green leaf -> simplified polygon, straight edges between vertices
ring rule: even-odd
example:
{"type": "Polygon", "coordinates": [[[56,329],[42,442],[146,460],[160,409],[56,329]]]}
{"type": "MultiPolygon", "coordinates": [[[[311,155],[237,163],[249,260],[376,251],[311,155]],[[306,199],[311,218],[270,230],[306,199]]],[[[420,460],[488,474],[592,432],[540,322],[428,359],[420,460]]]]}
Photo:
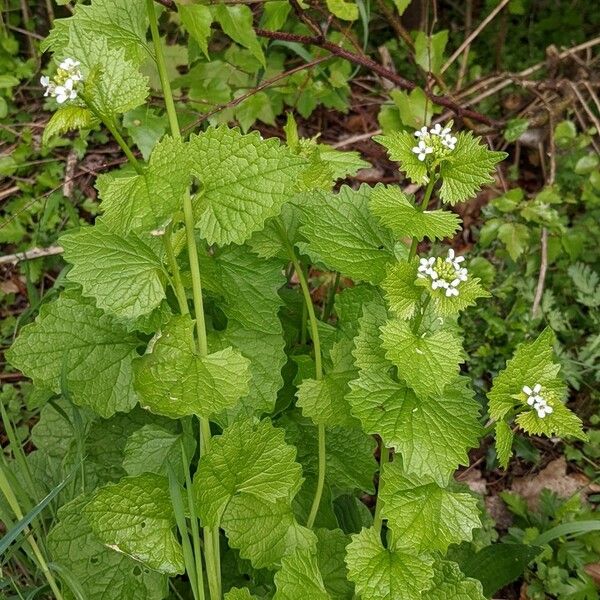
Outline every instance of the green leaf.
{"type": "Polygon", "coordinates": [[[398,187],[378,185],[373,191],[370,201],[370,209],[379,219],[383,225],[390,228],[397,238],[410,237],[416,237],[419,241],[427,237],[433,240],[454,236],[460,225],[460,218],[455,213],[443,210],[419,210],[398,187]]]}
{"type": "Polygon", "coordinates": [[[104,544],[141,562],[154,570],[170,575],[180,574],[184,572],[182,549],[173,532],[175,519],[169,496],[167,478],[148,473],[134,477],[128,477],[115,484],[110,484],[97,490],[83,511],[94,533],[104,544]]]}
{"type": "Polygon", "coordinates": [[[87,129],[91,129],[97,126],[99,122],[88,109],[83,107],[71,104],[60,107],[57,111],[53,113],[44,130],[41,144],[46,145],[53,136],[62,134],[72,130],[87,129]]]}
{"type": "Polygon", "coordinates": [[[346,535],[339,529],[332,530],[326,529],[316,529],[315,532],[318,538],[317,555],[318,566],[326,589],[334,600],[352,600],[354,597],[354,585],[347,578],[347,571],[344,559],[346,548],[351,538],[346,535]]]}
{"type": "Polygon", "coordinates": [[[498,239],[505,244],[510,257],[515,262],[528,246],[530,235],[529,230],[526,225],[519,223],[508,222],[500,224],[497,233],[498,239]]]}
{"type": "Polygon", "coordinates": [[[461,380],[447,387],[441,396],[418,400],[414,393],[403,385],[393,381],[386,375],[365,372],[351,384],[351,393],[347,396],[353,413],[361,421],[364,432],[380,435],[387,447],[392,447],[402,454],[403,463],[408,473],[432,477],[438,485],[446,485],[457,466],[469,464],[468,449],[477,446],[481,427],[478,421],[479,404],[473,399],[473,394],[461,380]]]}
{"type": "Polygon", "coordinates": [[[242,413],[248,416],[273,411],[277,393],[283,383],[281,371],[287,359],[284,350],[283,328],[278,313],[283,303],[278,291],[286,281],[279,260],[261,260],[245,246],[232,246],[217,250],[201,262],[204,289],[214,295],[216,303],[225,314],[228,322],[226,331],[216,331],[210,342],[224,347],[233,346],[249,359],[251,376],[249,392],[234,409],[227,412],[227,417],[231,419],[242,413]]]}
{"type": "Polygon", "coordinates": [[[178,5],[178,12],[182,22],[192,38],[197,42],[204,55],[209,59],[208,46],[208,40],[211,34],[211,27],[213,19],[210,7],[199,4],[188,4],[182,3],[178,5]]]}
{"type": "Polygon", "coordinates": [[[248,588],[232,588],[225,594],[224,599],[227,600],[257,600],[257,597],[251,594],[248,588]]]}
{"type": "MultiPolygon", "coordinates": [[[[441,112],[441,107],[435,104],[427,97],[422,89],[417,87],[410,92],[402,91],[395,89],[389,93],[398,109],[402,123],[410,128],[418,129],[430,122],[433,114],[441,112]]],[[[402,127],[398,127],[395,129],[402,129],[402,127]]]]}
{"type": "Polygon", "coordinates": [[[401,261],[392,265],[381,285],[385,292],[385,296],[391,311],[400,319],[409,319],[413,317],[423,292],[422,288],[416,285],[419,264],[419,260],[416,256],[411,262],[401,261]]]}
{"type": "Polygon", "coordinates": [[[320,159],[326,163],[332,168],[334,180],[355,175],[360,169],[369,168],[371,164],[362,159],[360,153],[353,151],[339,151],[325,144],[317,144],[319,152],[320,159]]]}
{"type": "Polygon", "coordinates": [[[504,137],[507,142],[511,143],[517,140],[528,130],[529,126],[529,120],[521,118],[516,118],[508,121],[505,128],[504,133],[504,137]]]}
{"type": "Polygon", "coordinates": [[[298,524],[294,517],[288,500],[282,499],[272,502],[248,494],[242,493],[232,498],[223,517],[222,524],[231,547],[239,549],[241,557],[250,560],[255,568],[276,568],[282,558],[298,549],[304,548],[314,550],[316,545],[316,538],[312,531],[298,524]]]}
{"type": "Polygon", "coordinates": [[[174,418],[190,415],[195,415],[208,418],[233,405],[248,392],[250,375],[249,370],[250,361],[230,347],[202,356],[197,353],[193,337],[194,322],[187,316],[178,316],[173,318],[158,335],[147,354],[135,362],[134,368],[136,389],[140,397],[140,402],[143,407],[153,412],[174,418]]]}
{"type": "Polygon", "coordinates": [[[124,450],[123,467],[128,475],[140,475],[144,473],[153,473],[165,476],[169,475],[169,466],[183,480],[184,470],[189,466],[183,464],[182,451],[182,443],[186,448],[186,456],[192,457],[195,447],[195,440],[181,433],[170,431],[156,424],[148,424],[133,432],[127,440],[124,450]]]}
{"type": "Polygon", "coordinates": [[[502,420],[497,422],[495,426],[496,442],[496,454],[501,467],[506,470],[512,454],[512,447],[514,436],[513,432],[509,424],[502,420]]]}
{"type": "Polygon", "coordinates": [[[63,374],[74,403],[86,406],[106,418],[118,411],[128,411],[136,404],[136,398],[133,388],[132,360],[137,356],[138,338],[113,318],[95,307],[92,301],[82,298],[76,291],[64,291],[57,301],[43,305],[35,322],[24,327],[7,355],[11,364],[33,379],[35,385],[60,393],[63,374]]]}
{"type": "Polygon", "coordinates": [[[371,214],[368,207],[369,199],[372,189],[364,184],[356,191],[344,185],[338,194],[331,194],[320,192],[304,195],[297,205],[303,215],[300,231],[309,242],[299,244],[300,249],[308,254],[314,262],[325,264],[331,270],[336,270],[354,279],[378,283],[384,277],[386,268],[393,258],[393,249],[394,243],[390,235],[381,228],[371,214]]]}
{"type": "Polygon", "coordinates": [[[98,37],[106,38],[110,48],[124,48],[127,58],[139,64],[149,55],[146,43],[147,17],[145,2],[141,0],[94,0],[90,5],[76,4],[73,16],[63,19],[56,19],[50,35],[41,43],[42,51],[50,49],[58,53],[68,45],[72,53],[71,56],[80,59],[88,55],[90,47],[98,37]]]}
{"type": "Polygon", "coordinates": [[[357,20],[359,15],[358,10],[358,6],[351,0],[350,1],[344,0],[326,0],[327,7],[330,12],[337,17],[343,20],[349,21],[353,21],[357,20]]]}
{"type": "Polygon", "coordinates": [[[214,16],[221,26],[224,33],[237,43],[249,49],[253,56],[258,59],[261,64],[266,68],[266,62],[264,54],[253,28],[253,14],[249,7],[245,5],[234,5],[218,4],[214,9],[214,16]]]}
{"type": "Polygon", "coordinates": [[[190,184],[190,164],[187,160],[187,149],[184,143],[170,137],[166,137],[154,147],[148,166],[142,175],[127,173],[117,174],[111,173],[99,176],[97,180],[97,187],[102,199],[101,208],[104,213],[103,221],[111,230],[126,233],[130,231],[150,231],[163,226],[173,213],[182,207],[183,197],[190,184]],[[160,197],[160,202],[155,201],[160,197]]]}
{"type": "Polygon", "coordinates": [[[165,115],[157,115],[156,111],[146,105],[127,112],[123,117],[123,124],[135,144],[142,154],[144,160],[148,161],[154,148],[166,131],[168,123],[165,115]]]}
{"type": "Polygon", "coordinates": [[[272,502],[282,499],[290,499],[299,488],[301,483],[301,466],[295,462],[296,450],[285,443],[283,430],[275,428],[268,420],[255,423],[251,420],[236,422],[226,428],[221,436],[212,440],[210,453],[202,459],[194,480],[195,491],[198,502],[200,516],[204,523],[210,526],[217,526],[232,499],[239,494],[272,502]]]}
{"type": "Polygon", "coordinates": [[[398,369],[399,376],[406,381],[419,397],[426,396],[441,395],[448,384],[457,377],[464,354],[460,339],[450,329],[417,334],[412,331],[410,324],[399,319],[389,320],[381,329],[382,334],[381,339],[386,352],[386,356],[398,369]]]}
{"type": "Polygon", "coordinates": [[[455,563],[446,561],[439,561],[434,566],[434,575],[433,584],[430,590],[421,595],[422,600],[486,600],[486,596],[484,596],[482,586],[478,580],[466,577],[455,563]]]}
{"type": "Polygon", "coordinates": [[[414,135],[407,131],[395,131],[387,135],[375,136],[373,139],[385,147],[388,151],[390,159],[400,163],[401,170],[405,171],[407,176],[412,182],[422,185],[428,182],[428,171],[425,161],[419,161],[417,155],[412,150],[416,143],[414,135]]]}
{"type": "Polygon", "coordinates": [[[461,561],[461,570],[467,577],[479,580],[483,585],[484,597],[489,598],[493,596],[495,592],[517,579],[525,572],[527,565],[541,553],[541,548],[527,544],[497,543],[484,548],[470,557],[465,561],[461,561]]]}
{"type": "Polygon", "coordinates": [[[357,423],[352,416],[345,397],[349,390],[348,383],[352,377],[352,373],[343,372],[339,373],[327,373],[322,380],[306,379],[298,386],[297,399],[297,405],[302,409],[303,415],[310,418],[316,424],[321,424],[329,426],[334,426],[338,425],[351,427],[357,423]]]}
{"type": "Polygon", "coordinates": [[[357,594],[362,598],[372,600],[414,600],[421,597],[421,593],[429,588],[433,573],[433,560],[426,556],[419,556],[414,553],[383,548],[379,533],[375,528],[370,528],[352,536],[352,540],[347,549],[346,561],[350,580],[355,583],[357,594]]]}
{"type": "Polygon", "coordinates": [[[316,557],[309,549],[298,549],[295,553],[282,558],[280,568],[274,578],[276,590],[272,600],[296,600],[302,596],[316,600],[328,600],[332,597],[326,591],[318,566],[316,557]]]}
{"type": "Polygon", "coordinates": [[[496,164],[506,158],[507,154],[503,152],[490,151],[484,144],[480,143],[480,138],[475,138],[471,132],[460,131],[457,135],[458,140],[455,148],[440,165],[440,172],[442,183],[439,194],[442,201],[453,204],[471,199],[484,184],[494,182],[492,175],[496,164]]]}
{"type": "Polygon", "coordinates": [[[410,475],[406,473],[399,459],[385,465],[381,482],[380,499],[383,503],[382,517],[388,520],[388,527],[392,530],[397,546],[418,552],[438,551],[444,554],[450,545],[472,540],[472,530],[481,527],[477,499],[470,493],[450,491],[439,486],[430,477],[410,475]]]}
{"type": "MultiPolygon", "coordinates": [[[[357,428],[337,427],[328,427],[326,431],[326,482],[333,491],[335,496],[345,492],[354,492],[358,490],[362,492],[374,493],[373,478],[378,466],[374,458],[375,443],[373,438],[357,428]]],[[[296,413],[288,412],[280,422],[286,429],[286,439],[297,447],[298,455],[297,459],[302,465],[304,474],[317,474],[318,468],[318,450],[317,431],[311,421],[301,417],[296,413]]]]}
{"type": "Polygon", "coordinates": [[[427,73],[439,74],[444,61],[444,52],[448,39],[448,30],[442,30],[428,37],[423,31],[418,31],[415,40],[415,62],[427,73]]]}
{"type": "Polygon", "coordinates": [[[201,192],[195,200],[195,211],[198,216],[197,227],[209,244],[225,245],[232,242],[239,244],[250,238],[251,234],[263,228],[266,220],[280,213],[282,205],[296,194],[297,180],[306,163],[304,159],[294,155],[275,139],[262,140],[257,131],[243,136],[238,130],[220,127],[210,129],[196,136],[192,136],[188,146],[188,155],[192,163],[192,171],[198,178],[202,187],[201,192]]]}
{"type": "Polygon", "coordinates": [[[399,16],[402,16],[410,4],[412,0],[394,0],[394,3],[398,12],[399,16]]]}
{"type": "Polygon", "coordinates": [[[559,375],[560,365],[555,363],[553,349],[554,335],[550,329],[546,328],[535,341],[524,343],[518,346],[513,358],[508,361],[505,369],[498,374],[488,395],[490,416],[496,420],[501,420],[514,409],[519,412],[516,421],[526,432],[536,435],[541,434],[551,437],[555,435],[572,436],[581,439],[588,439],[583,432],[581,421],[576,415],[566,408],[562,402],[566,392],[566,387],[559,375]],[[527,404],[528,395],[523,392],[524,385],[532,388],[537,384],[541,385],[541,395],[552,408],[553,412],[543,417],[539,417],[535,409],[527,404]]]}
{"type": "Polygon", "coordinates": [[[133,233],[123,236],[111,232],[99,221],[94,227],[86,227],[74,232],[61,236],[60,240],[65,252],[65,259],[73,265],[67,276],[70,280],[82,286],[83,295],[95,298],[97,307],[120,318],[133,320],[154,310],[166,296],[164,287],[166,275],[159,257],[140,237],[133,233]]]}
{"type": "Polygon", "coordinates": [[[48,536],[48,548],[52,561],[68,570],[79,584],[87,598],[101,598],[105,600],[161,600],[166,595],[167,581],[163,575],[144,567],[124,554],[109,549],[95,536],[87,520],[84,510],[89,500],[83,495],[58,508],[58,520],[48,536]]]}

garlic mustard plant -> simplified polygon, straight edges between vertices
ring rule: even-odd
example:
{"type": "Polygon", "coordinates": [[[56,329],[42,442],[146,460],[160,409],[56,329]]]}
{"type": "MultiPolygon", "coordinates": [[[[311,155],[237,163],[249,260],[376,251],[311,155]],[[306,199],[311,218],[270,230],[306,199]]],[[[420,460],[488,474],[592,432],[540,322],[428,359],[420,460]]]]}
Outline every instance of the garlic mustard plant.
{"type": "MultiPolygon", "coordinates": [[[[499,459],[505,467],[510,459],[515,429],[536,435],[584,437],[580,421],[564,404],[566,389],[553,354],[550,331],[520,347],[493,383],[485,417],[470,383],[458,316],[490,295],[453,249],[444,251],[441,241],[455,236],[461,221],[447,206],[472,199],[504,157],[469,132],[438,125],[413,133],[402,131],[376,138],[419,190],[415,199],[395,185],[334,188],[337,180],[357,171],[357,157],[299,138],[293,115],[288,119],[286,144],[223,125],[181,130],[153,0],[94,0],[76,4],[72,16],[57,21],[44,48],[67,58],[43,85],[59,106],[46,128],[44,142],[69,130],[104,126],[121,147],[129,163],[96,178],[101,210],[95,224],[66,232],[60,240],[69,269],[56,283],[54,299],[42,303],[35,321],[25,325],[6,356],[49,401],[41,410],[39,431],[48,431],[73,413],[78,419],[62,441],[64,464],[82,463],[73,473],[71,499],[60,507],[46,547],[63,593],[93,600],[162,600],[172,587],[191,599],[429,600],[455,597],[484,600],[483,586],[446,557],[450,546],[470,540],[481,524],[478,500],[453,478],[458,467],[469,465],[469,451],[495,430],[499,459]],[[122,115],[149,104],[148,53],[155,60],[170,131],[156,141],[143,161],[122,133],[122,115]],[[313,266],[332,275],[329,301],[317,312],[307,274],[313,266]],[[377,497],[373,512],[360,502],[366,494],[377,497]],[[339,291],[338,281],[354,281],[339,291]]],[[[226,24],[240,8],[218,4],[214,13],[226,24]]],[[[194,3],[200,14],[212,18],[212,9],[194,3]]]]}

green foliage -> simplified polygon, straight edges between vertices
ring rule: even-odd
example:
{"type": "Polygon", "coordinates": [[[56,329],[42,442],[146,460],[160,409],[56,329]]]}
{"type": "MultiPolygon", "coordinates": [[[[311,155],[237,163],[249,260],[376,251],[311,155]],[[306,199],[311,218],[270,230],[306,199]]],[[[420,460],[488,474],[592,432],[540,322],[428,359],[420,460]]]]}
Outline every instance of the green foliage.
{"type": "MultiPolygon", "coordinates": [[[[104,124],[130,163],[97,177],[101,217],[85,228],[74,218],[60,241],[68,267],[45,298],[31,297],[31,309],[6,358],[33,381],[32,408],[40,411],[31,438],[36,450],[0,466],[0,517],[11,528],[19,518],[7,489],[27,490],[25,510],[68,472],[75,473],[22,545],[50,532],[37,563],[52,588],[52,570],[66,598],[230,598],[416,600],[483,600],[485,588],[453,559],[489,534],[476,497],[452,481],[484,432],[472,382],[479,386],[460,326],[495,275],[490,263],[472,261],[466,269],[457,255],[424,260],[440,271],[427,280],[419,250],[455,235],[462,220],[446,206],[468,201],[488,182],[505,153],[492,151],[470,132],[419,131],[432,147],[422,153],[412,132],[391,127],[378,139],[410,180],[424,188],[421,202],[393,185],[345,185],[339,181],[369,165],[355,153],[343,153],[299,132],[311,128],[288,117],[284,142],[248,131],[257,120],[273,127],[287,105],[306,118],[320,105],[346,111],[353,70],[343,57],[358,30],[366,54],[373,8],[361,2],[327,1],[328,11],[348,24],[343,36],[335,19],[322,38],[340,50],[329,56],[291,40],[315,31],[307,7],[268,1],[256,11],[243,4],[204,5],[178,1],[178,11],[160,15],[171,45],[159,39],[153,3],[94,0],[57,19],[44,47],[54,52],[59,82],[67,58],[81,62],[75,95],[55,112],[43,137],[48,150],[60,147],[64,133],[78,129],[81,155],[90,130],[104,124]],[[272,31],[284,28],[288,38],[265,42],[257,25],[272,31]],[[459,281],[448,288],[433,286],[446,269],[459,281]],[[379,435],[380,475],[374,453],[379,435]],[[187,46],[179,45],[183,29],[189,36],[187,46]],[[164,96],[166,113],[155,103],[164,96]],[[326,281],[326,295],[315,288],[326,281]],[[142,158],[128,147],[133,140],[142,158]]],[[[498,458],[505,467],[511,455],[516,425],[528,433],[584,438],[581,421],[564,404],[566,390],[548,333],[520,347],[492,384],[487,408],[496,432],[498,458]],[[540,417],[530,409],[523,387],[538,385],[552,412],[540,417]]],[[[525,222],[561,231],[556,190],[547,189],[532,203],[508,194],[492,207],[511,219],[488,227],[488,243],[503,242],[514,261],[524,255],[531,237],[525,222]]],[[[439,109],[417,88],[392,94],[396,119],[405,127],[424,126],[439,109]]],[[[451,28],[414,37],[414,66],[441,77],[451,28]]],[[[598,307],[598,277],[583,258],[568,271],[578,303],[587,310],[598,307]]],[[[591,156],[578,156],[576,174],[590,178],[597,164],[591,156]]],[[[20,444],[2,410],[12,453],[20,444]]],[[[578,240],[569,240],[566,251],[577,254],[578,240]]],[[[596,348],[592,342],[584,347],[593,361],[596,348]]],[[[399,15],[409,4],[397,1],[399,15]]]]}

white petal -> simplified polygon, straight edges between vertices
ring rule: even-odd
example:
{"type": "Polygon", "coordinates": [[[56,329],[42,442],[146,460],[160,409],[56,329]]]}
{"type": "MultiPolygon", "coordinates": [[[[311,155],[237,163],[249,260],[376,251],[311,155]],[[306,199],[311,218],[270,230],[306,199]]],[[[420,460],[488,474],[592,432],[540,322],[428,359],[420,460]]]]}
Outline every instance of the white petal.
{"type": "Polygon", "coordinates": [[[542,386],[540,385],[542,384],[537,383],[534,385],[533,392],[537,394],[541,391],[542,386]]]}
{"type": "Polygon", "coordinates": [[[527,401],[527,404],[531,406],[535,405],[534,404],[534,399],[533,397],[529,397],[527,401]]]}
{"type": "Polygon", "coordinates": [[[526,386],[523,386],[522,390],[525,394],[530,395],[532,394],[532,390],[529,386],[525,385],[526,386]]]}
{"type": "Polygon", "coordinates": [[[424,161],[426,157],[426,154],[422,153],[418,155],[418,160],[420,161],[424,161]]]}

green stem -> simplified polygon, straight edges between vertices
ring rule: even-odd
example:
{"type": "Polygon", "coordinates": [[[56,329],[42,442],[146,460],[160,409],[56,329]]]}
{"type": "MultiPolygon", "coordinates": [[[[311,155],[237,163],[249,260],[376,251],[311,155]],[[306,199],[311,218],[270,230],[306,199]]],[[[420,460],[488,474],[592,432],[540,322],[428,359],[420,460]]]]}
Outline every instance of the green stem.
{"type": "Polygon", "coordinates": [[[421,324],[424,315],[427,307],[431,299],[431,295],[427,295],[426,299],[422,302],[419,313],[416,315],[412,325],[412,329],[413,333],[417,333],[421,324]]]}
{"type": "MultiPolygon", "coordinates": [[[[294,248],[289,239],[284,225],[280,219],[277,223],[280,236],[290,259],[294,266],[301,288],[309,318],[315,357],[315,377],[318,382],[323,379],[322,359],[318,324],[306,276],[294,248]]],[[[318,473],[317,486],[307,522],[307,527],[312,528],[318,512],[324,488],[326,467],[326,445],[325,426],[319,423],[318,428],[318,473]]]]}
{"type": "MultiPolygon", "coordinates": [[[[191,196],[188,190],[184,195],[183,201],[184,223],[186,232],[187,248],[192,280],[192,295],[197,336],[197,349],[200,356],[206,356],[208,352],[208,347],[202,293],[202,287],[199,263],[194,231],[195,225],[191,196]]],[[[181,135],[164,56],[161,45],[157,19],[153,0],[146,0],[147,9],[157,65],[172,135],[174,139],[181,140],[181,135]]],[[[203,527],[204,539],[206,568],[211,600],[220,600],[221,596],[219,533],[218,528],[203,527]]],[[[200,418],[201,432],[201,447],[204,455],[210,447],[210,425],[208,419],[200,418]]]]}
{"type": "Polygon", "coordinates": [[[130,163],[134,168],[138,174],[142,174],[143,170],[141,165],[134,155],[132,151],[124,139],[113,122],[112,124],[109,120],[104,121],[106,126],[125,154],[128,159],[130,163]]]}
{"type": "Polygon", "coordinates": [[[341,276],[340,272],[337,272],[335,276],[334,282],[329,286],[326,302],[323,308],[322,317],[323,321],[327,322],[332,312],[335,300],[335,296],[338,288],[341,276]]]}
{"type": "Polygon", "coordinates": [[[158,28],[158,24],[154,4],[154,0],[146,0],[147,10],[149,16],[151,35],[153,42],[155,53],[155,57],[163,91],[165,104],[166,109],[173,138],[180,139],[181,135],[175,106],[169,80],[166,63],[160,39],[158,28]]]}
{"type": "MultiPolygon", "coordinates": [[[[433,174],[426,188],[424,196],[421,203],[419,207],[420,210],[426,210],[429,204],[429,203],[433,189],[438,178],[437,175],[433,174]]],[[[416,254],[418,243],[418,239],[415,237],[413,237],[410,249],[408,258],[409,262],[413,259],[416,254]]]]}
{"type": "Polygon", "coordinates": [[[181,275],[180,271],[173,248],[172,241],[172,230],[173,226],[171,222],[166,228],[163,237],[163,241],[170,271],[172,276],[173,290],[177,298],[181,315],[189,315],[189,310],[185,290],[181,279],[181,275]]]}
{"type": "Polygon", "coordinates": [[[390,451],[384,444],[383,440],[381,440],[380,453],[380,469],[378,493],[377,496],[373,526],[379,534],[381,532],[382,522],[381,512],[382,508],[381,494],[382,480],[383,466],[390,461],[390,451]]]}
{"type": "MultiPolygon", "coordinates": [[[[47,581],[52,591],[55,596],[56,600],[63,600],[62,594],[35,539],[32,531],[28,527],[22,530],[47,581]]],[[[8,503],[18,520],[23,519],[23,515],[17,499],[3,470],[4,469],[0,469],[0,488],[8,503]]]]}

